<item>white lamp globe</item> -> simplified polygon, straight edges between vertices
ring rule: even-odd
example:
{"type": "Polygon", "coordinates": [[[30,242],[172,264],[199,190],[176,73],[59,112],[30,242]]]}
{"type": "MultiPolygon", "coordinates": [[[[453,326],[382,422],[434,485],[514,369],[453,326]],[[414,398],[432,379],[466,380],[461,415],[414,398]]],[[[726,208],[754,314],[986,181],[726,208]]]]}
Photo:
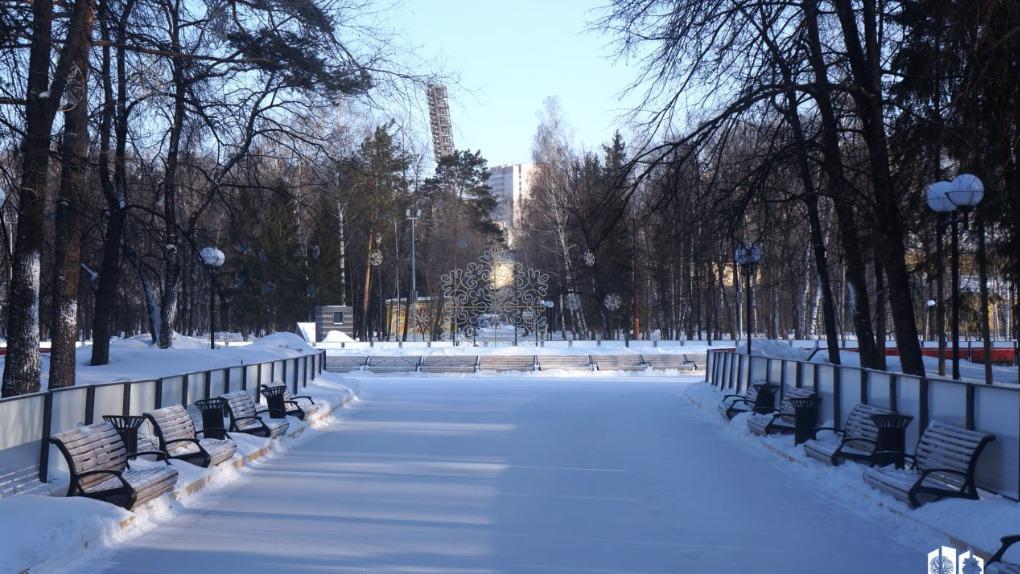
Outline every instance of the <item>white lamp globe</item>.
{"type": "Polygon", "coordinates": [[[937,213],[948,213],[956,210],[956,205],[948,198],[948,192],[952,189],[953,185],[950,181],[939,181],[929,186],[926,194],[928,206],[937,213]]]}
{"type": "Polygon", "coordinates": [[[952,182],[952,187],[946,195],[952,203],[958,207],[965,209],[975,208],[982,201],[984,193],[984,188],[983,184],[979,178],[972,174],[964,173],[957,176],[952,182]]]}
{"type": "Polygon", "coordinates": [[[200,252],[200,256],[204,264],[207,266],[215,268],[222,266],[225,261],[225,254],[220,250],[212,246],[203,248],[200,252]]]}

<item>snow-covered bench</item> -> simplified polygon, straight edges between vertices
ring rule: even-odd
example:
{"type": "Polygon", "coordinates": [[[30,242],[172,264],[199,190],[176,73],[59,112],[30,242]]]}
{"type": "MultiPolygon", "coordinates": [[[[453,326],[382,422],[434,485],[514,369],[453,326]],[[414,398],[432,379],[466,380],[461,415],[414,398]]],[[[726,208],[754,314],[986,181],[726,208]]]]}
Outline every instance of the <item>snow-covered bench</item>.
{"type": "Polygon", "coordinates": [[[886,492],[915,508],[925,502],[951,497],[977,499],[978,495],[974,477],[977,461],[984,448],[994,439],[994,435],[932,421],[922,435],[913,456],[906,456],[911,462],[911,469],[901,470],[887,467],[866,469],[864,473],[864,480],[873,487],[886,492]]]}
{"type": "Polygon", "coordinates": [[[892,414],[892,411],[866,404],[858,404],[852,409],[842,430],[832,427],[822,427],[815,429],[815,437],[804,443],[806,455],[836,467],[844,460],[861,461],[865,462],[870,461],[875,447],[878,434],[878,429],[871,416],[882,414],[892,414]],[[822,439],[818,438],[819,432],[831,432],[833,436],[822,439]]]}
{"type": "Polygon", "coordinates": [[[285,418],[264,420],[259,414],[255,405],[247,391],[242,390],[220,395],[227,403],[227,408],[230,420],[230,431],[274,438],[283,435],[287,431],[289,424],[285,418]]]}
{"type": "Polygon", "coordinates": [[[1014,544],[1020,541],[1020,535],[1005,536],[1001,540],[1001,545],[997,552],[992,556],[986,564],[985,574],[1020,574],[1020,564],[1016,564],[1004,561],[1004,556],[1008,549],[1014,544]]]}
{"type": "Polygon", "coordinates": [[[753,413],[746,423],[753,434],[766,435],[775,433],[780,434],[790,434],[795,432],[795,408],[789,399],[806,398],[811,398],[816,395],[812,389],[789,387],[784,388],[784,394],[778,411],[773,413],[753,413]]]}
{"type": "Polygon", "coordinates": [[[539,370],[543,371],[566,370],[585,370],[589,371],[594,370],[593,362],[589,355],[539,355],[538,360],[539,370]]]}
{"type": "Polygon", "coordinates": [[[592,358],[596,365],[598,370],[642,371],[647,370],[648,366],[644,361],[640,354],[635,354],[631,355],[593,355],[592,358]]]}
{"type": "Polygon", "coordinates": [[[325,368],[328,372],[349,372],[362,370],[366,363],[367,357],[363,356],[348,357],[340,356],[327,356],[325,368]]]}
{"type": "Polygon", "coordinates": [[[167,493],[175,487],[179,471],[169,465],[167,453],[162,451],[144,451],[128,456],[126,445],[118,432],[112,424],[105,421],[61,432],[50,438],[64,456],[71,475],[67,496],[83,496],[108,502],[129,509],[167,493]],[[145,455],[154,455],[166,464],[148,464],[139,468],[131,468],[128,460],[145,455]]]}
{"type": "Polygon", "coordinates": [[[203,467],[208,467],[230,459],[236,451],[236,444],[228,438],[223,439],[203,438],[199,439],[197,435],[204,431],[195,431],[194,421],[184,407],[179,404],[144,413],[151,424],[158,441],[159,448],[168,454],[170,458],[182,460],[203,467]]]}
{"type": "Polygon", "coordinates": [[[686,354],[658,354],[654,355],[642,355],[643,362],[651,368],[657,370],[696,370],[696,365],[694,361],[690,360],[686,354]]]}
{"type": "Polygon", "coordinates": [[[751,411],[762,413],[768,412],[774,410],[774,397],[768,393],[764,394],[759,394],[757,385],[764,383],[766,381],[757,381],[753,384],[748,386],[745,395],[733,394],[725,395],[718,406],[718,410],[721,416],[728,420],[741,413],[751,411]]]}
{"type": "Polygon", "coordinates": [[[369,357],[364,369],[365,370],[377,373],[384,372],[416,372],[421,363],[422,358],[419,356],[373,356],[369,357]]]}
{"type": "MultiPolygon", "coordinates": [[[[290,394],[289,390],[283,381],[275,381],[262,387],[283,387],[282,399],[286,414],[304,420],[318,411],[320,407],[311,396],[301,395],[295,396],[290,394]]],[[[268,406],[259,404],[256,408],[260,416],[269,410],[268,406]]]]}
{"type": "Polygon", "coordinates": [[[479,357],[467,355],[452,356],[433,355],[424,357],[420,368],[421,372],[440,373],[472,373],[476,372],[479,357]]]}
{"type": "Polygon", "coordinates": [[[515,371],[530,372],[536,370],[536,357],[532,355],[482,355],[479,359],[479,371],[515,371]]]}

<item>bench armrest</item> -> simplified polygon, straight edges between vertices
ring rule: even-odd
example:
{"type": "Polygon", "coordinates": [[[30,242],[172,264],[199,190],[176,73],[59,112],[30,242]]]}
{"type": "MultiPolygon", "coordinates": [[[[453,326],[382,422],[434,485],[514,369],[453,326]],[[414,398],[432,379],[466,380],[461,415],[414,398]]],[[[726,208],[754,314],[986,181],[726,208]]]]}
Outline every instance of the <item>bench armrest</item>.
{"type": "Polygon", "coordinates": [[[140,451],[128,457],[130,459],[134,459],[146,455],[152,455],[156,456],[156,461],[162,460],[165,464],[169,465],[169,456],[167,452],[158,450],[153,450],[151,451],[140,451]]]}
{"type": "Polygon", "coordinates": [[[292,396],[292,399],[306,399],[310,401],[314,404],[314,400],[312,397],[305,395],[292,396]]]}
{"type": "Polygon", "coordinates": [[[1009,536],[1001,537],[1001,545],[994,555],[989,559],[988,564],[992,563],[1001,562],[1003,557],[1008,549],[1014,544],[1020,541],[1020,535],[1013,535],[1009,536]]]}
{"type": "Polygon", "coordinates": [[[168,445],[181,442],[189,442],[193,443],[197,445],[199,444],[198,438],[180,438],[172,440],[169,441],[165,441],[165,445],[168,445]]]}
{"type": "Polygon", "coordinates": [[[262,422],[262,420],[260,416],[256,415],[252,416],[237,417],[234,420],[235,423],[239,421],[251,419],[256,419],[262,422]]]}

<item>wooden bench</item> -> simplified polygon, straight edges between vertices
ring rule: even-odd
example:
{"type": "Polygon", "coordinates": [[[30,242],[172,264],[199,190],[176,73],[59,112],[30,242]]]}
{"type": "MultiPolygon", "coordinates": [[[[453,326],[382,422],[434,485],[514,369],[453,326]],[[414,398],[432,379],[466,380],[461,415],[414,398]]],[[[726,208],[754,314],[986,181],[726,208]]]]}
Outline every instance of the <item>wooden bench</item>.
{"type": "Polygon", "coordinates": [[[130,467],[125,443],[112,424],[105,421],[57,433],[50,438],[64,456],[71,475],[67,496],[82,496],[109,502],[129,510],[138,505],[172,491],[176,484],[178,471],[169,465],[167,453],[162,451],[145,451],[134,454],[130,458],[146,455],[154,455],[166,464],[149,465],[136,469],[130,467]]]}
{"type": "Polygon", "coordinates": [[[420,372],[437,373],[472,373],[476,372],[478,361],[478,356],[454,356],[432,355],[424,357],[420,368],[420,372]]]}
{"type": "Polygon", "coordinates": [[[778,411],[773,413],[753,413],[747,422],[748,428],[752,433],[760,435],[779,434],[792,434],[795,430],[795,409],[789,400],[799,398],[811,398],[815,396],[815,392],[810,389],[790,387],[786,387],[778,411]]]}
{"type": "MultiPolygon", "coordinates": [[[[282,397],[285,407],[287,415],[294,416],[303,420],[319,411],[321,405],[315,402],[312,397],[305,395],[292,396],[289,390],[283,381],[275,381],[271,383],[263,386],[266,387],[276,386],[283,387],[283,393],[282,397]]],[[[268,411],[268,406],[260,404],[255,406],[260,416],[264,413],[268,411]]]]}
{"type": "Polygon", "coordinates": [[[651,368],[655,370],[696,370],[696,364],[688,358],[687,354],[656,354],[654,355],[642,355],[643,362],[651,368]]]}
{"type": "Polygon", "coordinates": [[[598,370],[643,371],[647,370],[648,366],[644,361],[640,354],[634,354],[630,355],[593,355],[592,358],[596,365],[598,370]]]}
{"type": "Polygon", "coordinates": [[[285,418],[277,419],[262,419],[250,395],[245,391],[241,390],[221,395],[223,399],[227,401],[227,407],[230,420],[230,431],[251,434],[257,436],[274,438],[283,435],[287,431],[289,424],[285,418]]]}
{"type": "Polygon", "coordinates": [[[513,371],[530,372],[536,370],[536,357],[532,355],[483,355],[479,357],[479,371],[513,371]]]}
{"type": "Polygon", "coordinates": [[[325,370],[329,372],[349,372],[362,370],[366,362],[367,358],[363,356],[348,357],[346,356],[327,356],[325,366],[325,370]]]}
{"type": "Polygon", "coordinates": [[[569,370],[578,370],[593,371],[594,367],[590,356],[586,355],[538,355],[538,366],[540,371],[569,370]]]}
{"type": "Polygon", "coordinates": [[[167,453],[170,458],[182,460],[203,467],[208,467],[230,459],[236,451],[236,444],[230,439],[197,438],[203,431],[196,431],[194,421],[182,405],[174,405],[145,413],[145,417],[149,420],[157,437],[159,449],[167,453]]]}
{"type": "Polygon", "coordinates": [[[923,433],[912,456],[908,455],[912,467],[908,470],[897,470],[886,467],[865,469],[864,480],[873,487],[888,493],[914,508],[926,502],[951,497],[978,499],[978,494],[974,478],[977,461],[984,448],[995,439],[994,435],[932,421],[923,433]]]}
{"type": "Polygon", "coordinates": [[[402,373],[409,372],[416,372],[421,362],[421,356],[373,356],[368,358],[364,370],[376,373],[381,373],[398,372],[402,373]]]}
{"type": "Polygon", "coordinates": [[[985,574],[1020,574],[1020,563],[1013,563],[1004,561],[1005,554],[1012,545],[1020,541],[1020,535],[1014,535],[1001,538],[1001,544],[999,550],[987,561],[985,569],[985,574]]]}
{"type": "Polygon", "coordinates": [[[767,399],[763,396],[759,397],[758,389],[754,386],[766,382],[764,381],[757,381],[753,385],[749,385],[744,395],[736,394],[725,395],[720,402],[718,408],[719,414],[729,421],[738,414],[750,411],[760,412],[761,413],[774,411],[774,404],[765,404],[767,399]]]}
{"type": "Polygon", "coordinates": [[[870,416],[880,414],[892,414],[891,410],[864,404],[858,404],[852,409],[842,430],[832,427],[822,427],[815,429],[815,437],[804,443],[806,455],[836,467],[844,460],[870,462],[876,443],[879,430],[870,416]],[[834,434],[834,438],[818,439],[818,433],[828,431],[834,434]]]}

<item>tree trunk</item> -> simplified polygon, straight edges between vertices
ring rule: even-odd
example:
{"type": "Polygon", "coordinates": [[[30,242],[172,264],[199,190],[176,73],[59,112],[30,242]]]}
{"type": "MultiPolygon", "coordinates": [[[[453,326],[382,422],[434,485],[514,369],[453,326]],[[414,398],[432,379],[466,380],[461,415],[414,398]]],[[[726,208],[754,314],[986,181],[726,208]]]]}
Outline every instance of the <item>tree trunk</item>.
{"type": "Polygon", "coordinates": [[[74,5],[64,46],[51,83],[49,74],[52,37],[53,5],[52,0],[36,0],[32,5],[33,18],[29,59],[25,132],[22,148],[21,183],[18,196],[19,216],[12,257],[12,273],[8,296],[8,351],[5,359],[2,389],[3,397],[36,392],[40,386],[41,358],[39,348],[39,296],[41,255],[44,244],[45,197],[48,177],[49,145],[53,122],[62,96],[71,65],[78,60],[78,53],[83,47],[91,6],[89,0],[80,0],[74,5]]]}
{"type": "Polygon", "coordinates": [[[101,187],[108,206],[108,218],[103,243],[103,255],[98,285],[96,289],[93,323],[93,341],[91,365],[104,365],[109,363],[109,351],[113,320],[121,271],[121,247],[126,227],[126,148],[128,129],[126,50],[125,46],[127,22],[133,9],[134,0],[127,0],[118,19],[116,32],[117,44],[117,95],[114,99],[110,67],[109,22],[113,15],[108,11],[109,5],[104,1],[100,22],[100,27],[103,39],[102,76],[104,95],[104,104],[100,128],[99,172],[101,187]],[[110,137],[111,131],[115,131],[114,171],[112,178],[109,171],[110,137]]]}
{"type": "Polygon", "coordinates": [[[833,201],[838,224],[839,236],[845,264],[845,275],[853,291],[854,298],[853,319],[862,366],[877,368],[878,356],[871,322],[865,263],[860,248],[861,243],[848,187],[844,177],[837,121],[831,101],[831,86],[828,79],[819,33],[817,0],[805,0],[803,6],[808,33],[809,57],[817,87],[813,95],[818,106],[822,127],[823,170],[826,175],[828,194],[833,201]]]}
{"type": "Polygon", "coordinates": [[[903,370],[906,374],[925,375],[911,292],[910,278],[906,267],[903,228],[899,210],[898,194],[889,170],[889,158],[883,113],[879,40],[877,36],[877,15],[874,0],[864,0],[860,19],[864,28],[862,47],[857,16],[854,12],[851,0],[835,0],[834,4],[842,31],[855,89],[851,90],[857,114],[862,126],[862,135],[869,152],[870,172],[877,227],[880,234],[879,249],[888,284],[889,299],[900,358],[903,370]]]}
{"type": "MultiPolygon", "coordinates": [[[[181,269],[180,260],[180,236],[177,224],[176,196],[180,141],[185,117],[185,83],[183,63],[180,59],[173,59],[172,70],[174,90],[174,106],[172,122],[170,129],[164,181],[164,219],[163,272],[161,287],[159,313],[159,322],[155,329],[159,334],[158,346],[162,349],[171,348],[174,323],[177,312],[181,269]]],[[[175,53],[181,51],[180,38],[179,13],[173,9],[168,11],[171,40],[171,48],[175,53]]]]}
{"type": "MultiPolygon", "coordinates": [[[[49,379],[49,389],[73,386],[75,382],[78,292],[81,248],[81,221],[82,201],[87,191],[88,115],[88,80],[90,37],[86,32],[75,66],[77,79],[67,90],[72,107],[64,112],[64,135],[62,149],[62,165],[59,198],[56,207],[54,250],[54,284],[52,290],[52,319],[50,332],[51,344],[49,379]]],[[[85,27],[91,30],[91,10],[85,27]]]]}
{"type": "Polygon", "coordinates": [[[362,303],[361,324],[362,322],[361,331],[362,336],[367,342],[369,339],[369,310],[371,291],[371,255],[374,245],[374,234],[369,231],[366,253],[362,303]]]}
{"type": "Polygon", "coordinates": [[[978,264],[980,300],[979,321],[983,342],[984,366],[984,374],[985,382],[990,385],[993,381],[992,360],[992,346],[989,322],[988,260],[986,247],[985,228],[985,216],[984,211],[979,209],[976,213],[976,228],[978,239],[977,251],[976,255],[978,264]]]}

